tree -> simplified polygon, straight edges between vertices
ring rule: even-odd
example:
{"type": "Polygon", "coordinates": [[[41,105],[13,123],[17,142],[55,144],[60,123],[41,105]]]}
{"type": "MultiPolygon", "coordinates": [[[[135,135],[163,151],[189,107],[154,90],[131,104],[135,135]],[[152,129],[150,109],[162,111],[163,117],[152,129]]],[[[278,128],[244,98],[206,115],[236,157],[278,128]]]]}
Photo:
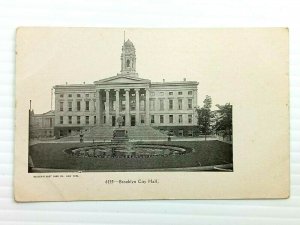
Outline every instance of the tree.
{"type": "Polygon", "coordinates": [[[216,121],[215,128],[216,131],[220,131],[224,132],[225,135],[229,135],[230,140],[231,142],[232,128],[232,105],[229,103],[224,104],[226,105],[216,105],[218,108],[217,112],[218,116],[216,121]]]}
{"type": "Polygon", "coordinates": [[[202,102],[204,103],[203,107],[197,107],[196,110],[198,118],[198,125],[202,133],[204,133],[205,137],[205,141],[207,135],[210,131],[211,115],[211,110],[212,100],[210,96],[206,95],[206,97],[204,101],[202,102]]]}

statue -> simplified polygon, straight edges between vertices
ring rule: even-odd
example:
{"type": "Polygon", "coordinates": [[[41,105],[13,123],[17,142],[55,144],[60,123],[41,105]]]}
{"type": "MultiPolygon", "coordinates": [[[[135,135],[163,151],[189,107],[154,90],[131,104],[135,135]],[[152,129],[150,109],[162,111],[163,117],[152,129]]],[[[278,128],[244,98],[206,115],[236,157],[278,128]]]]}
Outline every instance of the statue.
{"type": "Polygon", "coordinates": [[[119,116],[116,121],[118,125],[119,129],[120,128],[124,121],[123,117],[121,116],[119,116]]]}
{"type": "Polygon", "coordinates": [[[128,134],[127,130],[120,128],[122,125],[124,121],[123,117],[121,116],[119,116],[116,120],[118,127],[119,128],[117,128],[113,131],[113,135],[112,140],[114,142],[121,142],[128,141],[128,134]]]}

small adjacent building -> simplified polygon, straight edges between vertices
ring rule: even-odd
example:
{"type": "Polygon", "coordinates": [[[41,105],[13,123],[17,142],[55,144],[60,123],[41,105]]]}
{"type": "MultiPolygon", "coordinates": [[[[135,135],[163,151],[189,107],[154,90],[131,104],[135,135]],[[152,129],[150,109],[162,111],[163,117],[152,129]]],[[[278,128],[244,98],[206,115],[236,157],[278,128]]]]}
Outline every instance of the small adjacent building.
{"type": "Polygon", "coordinates": [[[29,117],[30,117],[29,121],[30,127],[30,131],[29,136],[30,134],[30,139],[36,139],[53,138],[54,136],[54,126],[55,114],[53,110],[51,110],[45,113],[41,114],[35,114],[33,110],[30,110],[29,113],[29,117]]]}
{"type": "Polygon", "coordinates": [[[110,127],[118,126],[117,122],[118,118],[122,118],[122,126],[150,126],[172,135],[183,136],[193,136],[197,130],[197,121],[195,109],[197,102],[198,82],[185,80],[168,82],[164,80],[161,82],[152,82],[148,79],[141,78],[136,71],[136,55],[135,48],[132,42],[128,39],[122,46],[121,61],[121,71],[117,75],[96,81],[92,84],[72,84],[58,85],[54,86],[55,92],[55,119],[54,132],[56,137],[66,136],[78,133],[82,130],[88,130],[95,126],[110,127]]]}

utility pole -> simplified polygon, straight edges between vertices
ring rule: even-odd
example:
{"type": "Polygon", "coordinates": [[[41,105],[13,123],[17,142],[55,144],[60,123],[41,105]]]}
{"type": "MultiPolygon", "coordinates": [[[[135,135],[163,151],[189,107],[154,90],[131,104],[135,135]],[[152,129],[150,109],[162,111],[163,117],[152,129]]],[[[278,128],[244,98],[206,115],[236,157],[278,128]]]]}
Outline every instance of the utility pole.
{"type": "Polygon", "coordinates": [[[51,88],[51,110],[52,112],[53,104],[53,88],[51,88]]]}

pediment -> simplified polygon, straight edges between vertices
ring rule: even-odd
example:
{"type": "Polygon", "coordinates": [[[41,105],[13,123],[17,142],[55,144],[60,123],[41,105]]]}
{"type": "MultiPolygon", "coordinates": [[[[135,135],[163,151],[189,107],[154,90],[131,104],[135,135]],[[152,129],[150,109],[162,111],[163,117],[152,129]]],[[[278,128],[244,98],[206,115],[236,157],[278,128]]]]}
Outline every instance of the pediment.
{"type": "Polygon", "coordinates": [[[126,76],[116,75],[118,76],[111,77],[97,81],[93,82],[96,84],[139,84],[150,83],[150,80],[140,78],[131,76],[126,76]]]}
{"type": "Polygon", "coordinates": [[[43,114],[45,116],[54,116],[54,111],[52,110],[49,111],[43,114]]]}

